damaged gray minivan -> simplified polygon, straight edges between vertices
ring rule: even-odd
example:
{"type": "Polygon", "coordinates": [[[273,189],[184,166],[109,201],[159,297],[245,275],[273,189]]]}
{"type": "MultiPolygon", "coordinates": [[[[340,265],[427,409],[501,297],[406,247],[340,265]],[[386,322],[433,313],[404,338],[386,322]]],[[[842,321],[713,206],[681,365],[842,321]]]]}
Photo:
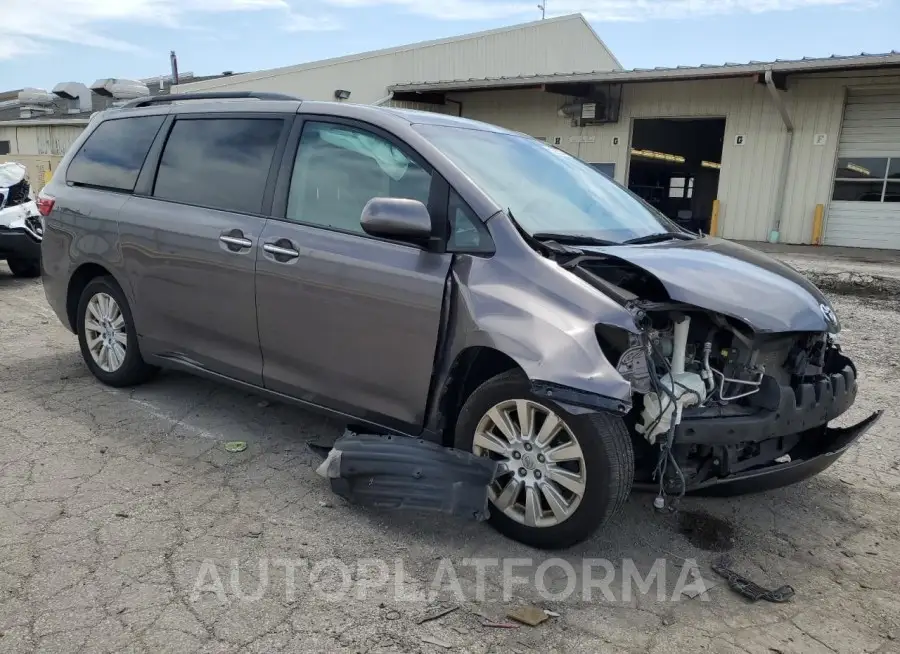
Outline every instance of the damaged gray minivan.
{"type": "MultiPolygon", "coordinates": [[[[138,100],[96,115],[41,194],[43,283],[48,301],[64,324],[77,334],[85,363],[99,380],[114,387],[138,384],[160,367],[189,371],[336,415],[357,427],[406,444],[405,435],[470,453],[458,465],[490,464],[480,492],[489,500],[491,524],[512,538],[540,547],[563,547],[579,542],[609,520],[635,486],[673,497],[693,492],[739,493],[789,484],[826,469],[879,418],[879,413],[848,429],[827,427],[855,401],[858,372],[834,340],[841,327],[828,300],[798,272],[760,253],[726,241],[690,234],[581,161],[534,139],[492,126],[445,115],[339,103],[307,102],[274,93],[207,93],[138,100]]],[[[389,468],[371,465],[370,483],[389,468]]],[[[389,444],[378,461],[392,462],[389,444]]],[[[415,494],[414,484],[393,487],[415,494]]]]}

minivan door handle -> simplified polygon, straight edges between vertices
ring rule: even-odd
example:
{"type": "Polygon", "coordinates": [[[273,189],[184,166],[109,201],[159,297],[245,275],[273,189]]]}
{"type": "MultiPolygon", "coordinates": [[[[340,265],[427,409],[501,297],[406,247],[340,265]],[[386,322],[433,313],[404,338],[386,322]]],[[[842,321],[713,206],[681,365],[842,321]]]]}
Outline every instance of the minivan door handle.
{"type": "Polygon", "coordinates": [[[233,229],[223,233],[219,237],[220,242],[224,244],[230,251],[235,252],[250,248],[253,244],[251,240],[245,237],[242,231],[238,229],[233,229]]]}
{"type": "Polygon", "coordinates": [[[273,242],[263,244],[263,250],[268,253],[273,255],[274,259],[280,263],[284,263],[299,257],[299,251],[295,249],[294,244],[289,240],[283,238],[273,242]]]}

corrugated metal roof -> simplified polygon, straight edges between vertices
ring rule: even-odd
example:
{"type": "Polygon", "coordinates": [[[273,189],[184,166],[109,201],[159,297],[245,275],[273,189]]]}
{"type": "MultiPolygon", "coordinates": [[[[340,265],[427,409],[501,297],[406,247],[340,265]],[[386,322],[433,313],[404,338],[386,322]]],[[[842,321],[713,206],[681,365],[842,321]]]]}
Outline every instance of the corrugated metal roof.
{"type": "Polygon", "coordinates": [[[89,118],[32,118],[30,119],[0,120],[0,128],[5,127],[13,127],[54,126],[86,126],[90,122],[89,118]]]}
{"type": "Polygon", "coordinates": [[[638,68],[627,70],[596,71],[588,73],[559,73],[544,75],[480,79],[413,82],[391,85],[390,91],[414,92],[512,88],[564,83],[619,82],[633,82],[735,77],[761,73],[770,68],[774,73],[806,73],[900,66],[900,51],[877,54],[861,53],[857,55],[832,55],[828,57],[806,57],[794,60],[777,59],[769,62],[753,61],[746,63],[729,63],[714,65],[638,68]]]}

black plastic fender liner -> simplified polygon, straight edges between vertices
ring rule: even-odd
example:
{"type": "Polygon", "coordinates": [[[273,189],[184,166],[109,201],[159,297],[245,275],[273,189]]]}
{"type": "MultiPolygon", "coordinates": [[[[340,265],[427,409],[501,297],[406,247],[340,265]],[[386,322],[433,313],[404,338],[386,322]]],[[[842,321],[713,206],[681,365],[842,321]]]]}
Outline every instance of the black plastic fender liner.
{"type": "Polygon", "coordinates": [[[498,464],[493,460],[419,439],[390,435],[358,434],[348,430],[335,444],[316,473],[330,479],[333,492],[355,504],[377,508],[427,511],[443,513],[484,521],[488,516],[488,486],[495,476],[498,464]]]}

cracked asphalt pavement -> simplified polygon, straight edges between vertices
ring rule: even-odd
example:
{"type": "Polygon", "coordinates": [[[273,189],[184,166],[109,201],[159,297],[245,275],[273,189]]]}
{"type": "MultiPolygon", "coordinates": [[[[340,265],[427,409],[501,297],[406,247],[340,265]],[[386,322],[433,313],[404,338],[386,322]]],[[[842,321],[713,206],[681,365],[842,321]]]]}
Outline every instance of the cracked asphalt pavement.
{"type": "Polygon", "coordinates": [[[679,515],[654,513],[651,496],[635,494],[611,526],[581,546],[562,553],[540,552],[502,538],[485,525],[435,516],[379,512],[346,505],[313,470],[319,461],[305,443],[339,436],[342,426],[304,411],[181,374],[164,373],[149,384],[130,390],[108,389],[94,380],[82,363],[75,338],[62,327],[46,304],[39,280],[16,280],[0,263],[0,652],[543,652],[900,652],[900,510],[900,341],[897,337],[900,302],[835,296],[834,303],[845,327],[843,343],[862,373],[860,399],[845,421],[857,421],[878,407],[886,410],[883,420],[830,470],[807,483],[759,495],[734,499],[685,499],[682,510],[707,512],[734,528],[730,539],[718,544],[733,558],[733,568],[769,588],[791,584],[797,596],[788,604],[750,603],[731,591],[708,567],[721,554],[696,547],[679,526],[679,515]],[[568,578],[560,558],[579,570],[583,558],[609,560],[620,575],[631,565],[644,575],[662,558],[669,590],[586,600],[580,592],[564,599],[568,578]],[[502,562],[516,559],[526,572],[557,558],[542,583],[560,599],[548,600],[533,583],[514,583],[504,601],[502,562]],[[695,599],[670,600],[684,559],[694,559],[709,590],[695,599]],[[484,622],[507,623],[506,611],[526,603],[559,613],[537,627],[491,627],[484,622]],[[260,562],[329,562],[311,584],[288,594],[289,569],[260,562]],[[425,596],[448,561],[457,574],[463,600],[444,586],[425,596]],[[501,560],[501,567],[485,568],[486,593],[475,593],[476,577],[464,559],[501,560]],[[381,587],[380,568],[371,562],[389,564],[393,581],[381,587]],[[224,442],[247,441],[244,452],[226,453],[224,442]],[[458,610],[419,624],[430,613],[459,605],[458,610]]]}

